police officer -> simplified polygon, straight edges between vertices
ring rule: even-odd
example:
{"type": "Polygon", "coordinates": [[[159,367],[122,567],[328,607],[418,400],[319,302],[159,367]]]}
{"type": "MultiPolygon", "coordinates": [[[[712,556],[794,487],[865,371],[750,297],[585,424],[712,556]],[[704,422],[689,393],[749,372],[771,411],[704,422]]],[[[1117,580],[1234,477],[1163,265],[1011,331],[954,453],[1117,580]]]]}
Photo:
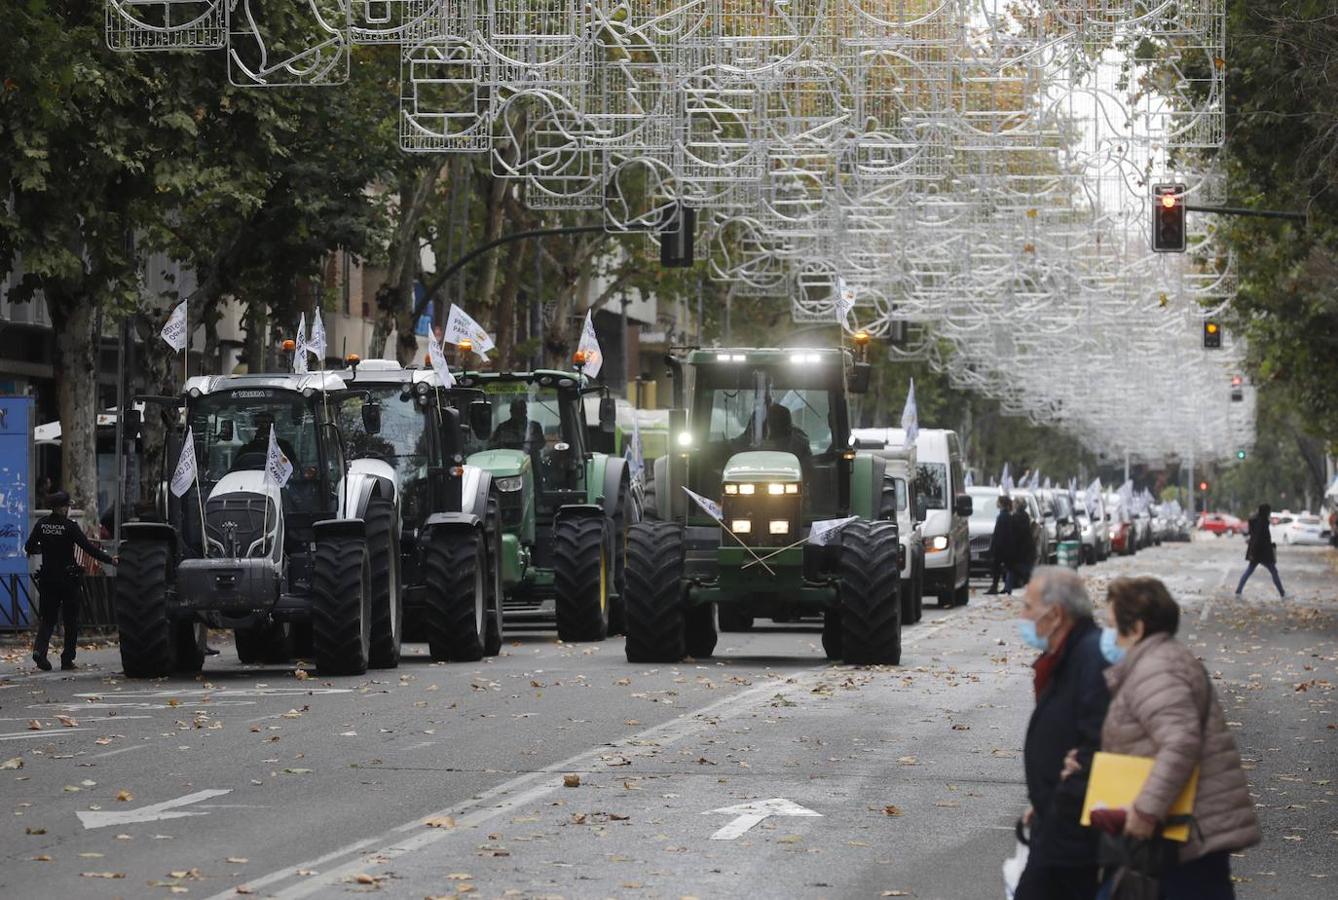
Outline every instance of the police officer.
{"type": "Polygon", "coordinates": [[[25,552],[30,556],[38,553],[42,554],[42,567],[37,576],[40,596],[39,625],[32,658],[40,669],[48,672],[52,667],[47,658],[47,651],[58,613],[64,625],[64,645],[61,656],[61,670],[76,669],[75,660],[77,637],[81,570],[74,558],[74,545],[78,546],[91,556],[107,564],[117,564],[120,559],[108,555],[93,545],[78,526],[68,516],[70,501],[68,493],[59,491],[50,495],[51,513],[37,522],[25,545],[25,552]]]}

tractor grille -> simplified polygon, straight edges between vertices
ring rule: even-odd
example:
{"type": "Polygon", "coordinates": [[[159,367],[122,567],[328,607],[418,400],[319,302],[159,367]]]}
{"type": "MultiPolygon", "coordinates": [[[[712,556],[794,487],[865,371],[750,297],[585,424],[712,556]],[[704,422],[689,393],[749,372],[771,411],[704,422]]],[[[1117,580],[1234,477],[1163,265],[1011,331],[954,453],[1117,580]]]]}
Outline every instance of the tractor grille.
{"type": "Polygon", "coordinates": [[[253,554],[248,551],[253,543],[260,539],[268,517],[268,525],[271,530],[275,523],[275,511],[267,498],[257,494],[231,494],[224,497],[211,499],[206,504],[205,515],[207,534],[210,540],[210,556],[239,557],[264,555],[263,548],[257,547],[253,554]]]}
{"type": "MultiPolygon", "coordinates": [[[[728,529],[746,545],[758,547],[782,547],[796,542],[802,534],[802,494],[771,495],[766,493],[766,485],[758,485],[758,492],[751,495],[725,495],[722,504],[724,515],[724,527],[728,529]],[[786,522],[788,527],[784,532],[772,533],[771,526],[773,522],[786,522]],[[746,522],[747,530],[740,530],[739,525],[746,522]]],[[[734,543],[722,535],[722,540],[726,545],[734,543]]]]}
{"type": "Polygon", "coordinates": [[[513,532],[519,530],[523,522],[524,510],[524,491],[502,492],[496,490],[495,495],[498,499],[498,505],[501,522],[504,530],[513,532]]]}

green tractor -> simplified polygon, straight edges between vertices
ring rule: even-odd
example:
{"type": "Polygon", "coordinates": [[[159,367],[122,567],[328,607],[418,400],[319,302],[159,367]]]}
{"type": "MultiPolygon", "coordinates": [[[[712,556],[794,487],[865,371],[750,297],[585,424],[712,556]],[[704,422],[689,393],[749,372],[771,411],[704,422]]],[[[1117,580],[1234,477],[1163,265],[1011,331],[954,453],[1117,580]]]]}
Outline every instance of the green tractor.
{"type": "Polygon", "coordinates": [[[521,373],[462,373],[456,380],[462,396],[472,390],[482,399],[469,400],[463,416],[469,427],[467,463],[490,473],[502,523],[502,577],[507,619],[553,615],[559,637],[565,641],[596,641],[623,630],[623,566],[626,530],[640,520],[640,501],[624,459],[595,450],[610,446],[616,425],[616,407],[606,388],[593,384],[578,372],[539,370],[521,373]],[[583,397],[599,394],[599,424],[592,428],[586,420],[583,397]]]}
{"type": "Polygon", "coordinates": [[[627,659],[633,663],[670,662],[713,655],[721,622],[745,628],[754,617],[790,618],[821,613],[824,620],[822,638],[827,657],[857,664],[899,664],[902,651],[897,522],[881,521],[885,461],[852,448],[847,396],[867,389],[870,368],[842,349],[695,349],[666,358],[674,384],[670,453],[655,461],[644,522],[629,528],[626,570],[627,659]]]}

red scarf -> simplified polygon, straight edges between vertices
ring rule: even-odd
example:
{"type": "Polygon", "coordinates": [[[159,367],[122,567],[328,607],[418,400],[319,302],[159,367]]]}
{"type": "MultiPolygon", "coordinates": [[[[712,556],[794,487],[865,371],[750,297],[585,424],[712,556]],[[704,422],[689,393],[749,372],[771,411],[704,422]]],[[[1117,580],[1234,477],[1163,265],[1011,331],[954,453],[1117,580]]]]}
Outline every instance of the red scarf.
{"type": "Polygon", "coordinates": [[[1042,654],[1033,664],[1034,672],[1034,687],[1036,698],[1040,696],[1048,686],[1055,670],[1062,659],[1063,654],[1072,629],[1065,635],[1059,646],[1042,654]]]}

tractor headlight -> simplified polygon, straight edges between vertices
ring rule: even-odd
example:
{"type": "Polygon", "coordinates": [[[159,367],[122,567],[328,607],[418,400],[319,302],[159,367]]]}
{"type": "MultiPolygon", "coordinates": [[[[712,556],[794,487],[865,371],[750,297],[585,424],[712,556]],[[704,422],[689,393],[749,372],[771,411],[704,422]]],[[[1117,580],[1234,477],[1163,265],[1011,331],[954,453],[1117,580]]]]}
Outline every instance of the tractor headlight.
{"type": "Polygon", "coordinates": [[[785,491],[785,485],[781,483],[773,483],[775,482],[767,484],[767,493],[773,495],[782,495],[785,491]]]}
{"type": "Polygon", "coordinates": [[[430,389],[428,382],[417,382],[414,386],[414,390],[418,395],[423,396],[427,395],[430,389]]]}
{"type": "Polygon", "coordinates": [[[680,448],[686,449],[692,447],[692,437],[690,432],[683,431],[679,433],[677,437],[677,443],[680,448]]]}
{"type": "Polygon", "coordinates": [[[783,535],[790,533],[790,522],[787,520],[770,520],[769,525],[769,533],[772,535],[783,535]]]}
{"type": "Polygon", "coordinates": [[[731,531],[740,534],[750,534],[752,530],[751,525],[751,520],[745,519],[740,519],[731,521],[731,531]]]}
{"type": "Polygon", "coordinates": [[[523,488],[523,476],[509,476],[496,479],[494,483],[499,491],[509,493],[519,491],[523,488]]]}
{"type": "Polygon", "coordinates": [[[949,538],[943,534],[932,538],[928,545],[931,552],[939,552],[947,549],[949,545],[949,538]]]}

